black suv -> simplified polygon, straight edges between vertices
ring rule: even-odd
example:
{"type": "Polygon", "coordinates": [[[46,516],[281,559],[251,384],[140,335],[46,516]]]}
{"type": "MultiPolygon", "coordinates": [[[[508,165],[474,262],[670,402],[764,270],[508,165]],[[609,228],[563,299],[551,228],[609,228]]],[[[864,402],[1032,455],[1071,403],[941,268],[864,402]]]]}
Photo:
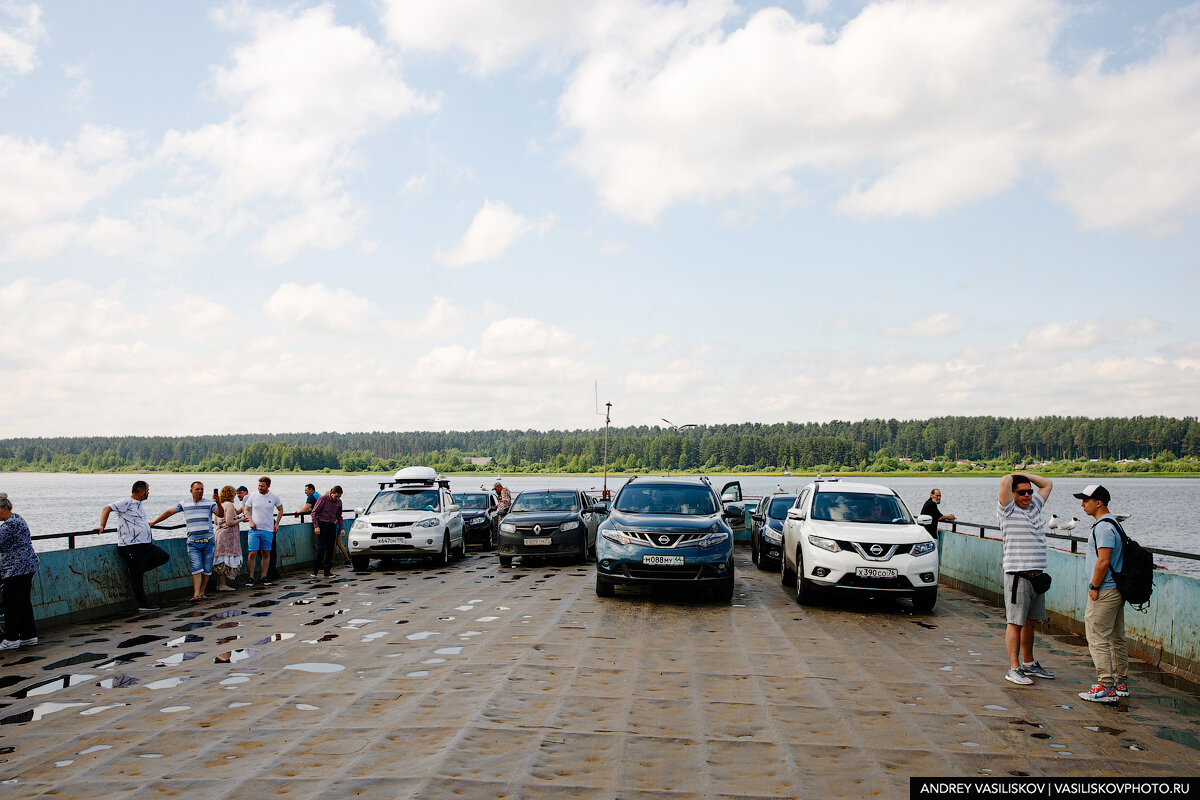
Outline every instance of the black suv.
{"type": "Polygon", "coordinates": [[[461,510],[463,522],[463,534],[467,545],[477,545],[486,550],[493,550],[497,543],[499,529],[498,512],[498,501],[494,492],[486,491],[457,493],[455,497],[461,510]]]}

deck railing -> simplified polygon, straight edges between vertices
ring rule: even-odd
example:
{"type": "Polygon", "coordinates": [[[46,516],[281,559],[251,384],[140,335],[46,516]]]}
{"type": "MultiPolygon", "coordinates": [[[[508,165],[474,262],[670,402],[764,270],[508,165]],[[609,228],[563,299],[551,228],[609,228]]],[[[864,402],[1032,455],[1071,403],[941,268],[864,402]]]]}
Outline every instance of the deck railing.
{"type": "MultiPolygon", "coordinates": [[[[999,532],[999,527],[995,525],[955,520],[940,524],[949,526],[950,532],[966,535],[976,535],[967,531],[959,530],[959,526],[965,526],[978,531],[978,538],[1000,538],[997,536],[987,537],[987,531],[999,532]]],[[[1078,536],[1071,534],[1051,531],[1047,533],[1048,538],[1070,542],[1069,552],[1079,553],[1078,545],[1088,541],[1087,536],[1078,536]]],[[[1143,549],[1153,554],[1159,554],[1167,556],[1193,560],[1200,560],[1200,554],[1172,550],[1142,545],[1143,549]]]]}
{"type": "MultiPolygon", "coordinates": [[[[115,533],[119,530],[115,527],[111,527],[101,530],[76,531],[34,535],[29,538],[34,541],[67,539],[67,550],[76,549],[76,539],[80,537],[97,536],[108,533],[115,533]]],[[[284,512],[283,517],[295,517],[300,525],[308,521],[304,518],[311,516],[311,512],[284,512]]],[[[151,526],[153,530],[170,531],[184,529],[187,525],[180,523],[168,525],[155,525],[151,526]]],[[[353,510],[343,510],[343,519],[354,519],[355,515],[353,510]]]]}

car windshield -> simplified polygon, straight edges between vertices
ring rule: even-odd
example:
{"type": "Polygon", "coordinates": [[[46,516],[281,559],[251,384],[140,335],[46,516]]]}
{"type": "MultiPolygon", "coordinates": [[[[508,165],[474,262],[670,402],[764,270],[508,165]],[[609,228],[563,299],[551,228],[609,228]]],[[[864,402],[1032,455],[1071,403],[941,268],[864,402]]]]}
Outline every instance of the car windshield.
{"type": "Polygon", "coordinates": [[[911,524],[912,520],[906,508],[897,496],[886,494],[838,492],[818,492],[813,502],[812,519],[817,520],[826,520],[844,522],[882,523],[889,524],[911,524]]]}
{"type": "Polygon", "coordinates": [[[439,506],[438,489],[408,489],[399,490],[382,491],[378,493],[368,508],[366,513],[376,513],[406,510],[416,510],[437,511],[439,506]]]}
{"type": "Polygon", "coordinates": [[[523,492],[514,501],[509,512],[567,512],[580,510],[576,492],[548,491],[523,492]]]}
{"type": "Polygon", "coordinates": [[[777,496],[772,498],[768,510],[767,516],[772,519],[785,519],[789,508],[794,504],[795,496],[777,496]]]}
{"type": "Polygon", "coordinates": [[[489,496],[485,493],[465,493],[455,495],[458,504],[462,510],[486,510],[489,506],[489,496]]]}
{"type": "Polygon", "coordinates": [[[622,489],[616,500],[615,507],[618,512],[661,514],[694,515],[711,515],[718,512],[716,500],[711,490],[704,486],[656,485],[636,484],[622,489]]]}

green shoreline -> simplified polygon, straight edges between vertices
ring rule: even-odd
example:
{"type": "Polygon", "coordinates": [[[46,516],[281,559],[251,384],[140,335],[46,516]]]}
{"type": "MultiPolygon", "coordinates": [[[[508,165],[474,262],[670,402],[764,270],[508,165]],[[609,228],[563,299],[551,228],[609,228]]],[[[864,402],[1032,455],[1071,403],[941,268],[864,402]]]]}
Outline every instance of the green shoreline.
{"type": "MultiPolygon", "coordinates": [[[[684,476],[810,478],[817,476],[842,478],[869,477],[875,478],[888,477],[952,479],[956,478],[1001,477],[1014,470],[986,470],[977,469],[968,471],[917,471],[909,470],[833,472],[827,473],[796,471],[789,475],[775,471],[670,471],[607,472],[607,476],[620,478],[641,475],[680,475],[684,476]]],[[[168,475],[175,474],[198,475],[248,474],[376,477],[389,473],[365,471],[323,470],[254,470],[239,473],[231,470],[215,471],[180,469],[61,470],[55,471],[21,469],[7,471],[7,474],[127,474],[168,475]]],[[[1056,478],[1137,479],[1152,478],[1172,478],[1191,479],[1200,478],[1200,472],[1092,472],[1079,470],[1070,472],[1050,471],[1036,471],[1035,474],[1056,478]]],[[[469,471],[446,471],[441,474],[451,477],[481,477],[498,476],[506,478],[529,477],[603,477],[603,472],[554,472],[497,470],[491,471],[473,470],[469,471]]]]}

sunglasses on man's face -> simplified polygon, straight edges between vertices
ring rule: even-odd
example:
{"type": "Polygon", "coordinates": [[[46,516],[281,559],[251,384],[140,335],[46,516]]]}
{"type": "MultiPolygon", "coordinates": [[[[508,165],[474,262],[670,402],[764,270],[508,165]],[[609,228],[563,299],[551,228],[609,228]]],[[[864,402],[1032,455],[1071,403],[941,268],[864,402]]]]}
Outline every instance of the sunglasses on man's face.
{"type": "Polygon", "coordinates": [[[1029,496],[1033,494],[1033,490],[1029,489],[1024,490],[1018,490],[1013,493],[1020,496],[1029,496]]]}

